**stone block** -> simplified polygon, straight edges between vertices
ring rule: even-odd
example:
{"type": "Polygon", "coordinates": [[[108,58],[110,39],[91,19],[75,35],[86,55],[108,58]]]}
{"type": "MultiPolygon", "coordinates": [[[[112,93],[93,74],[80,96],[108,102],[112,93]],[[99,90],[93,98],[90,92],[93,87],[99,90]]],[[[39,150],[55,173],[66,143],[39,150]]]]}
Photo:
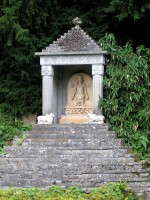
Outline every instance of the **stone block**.
{"type": "Polygon", "coordinates": [[[60,124],[85,124],[89,122],[87,121],[89,121],[87,116],[85,115],[62,115],[59,121],[60,124]]]}

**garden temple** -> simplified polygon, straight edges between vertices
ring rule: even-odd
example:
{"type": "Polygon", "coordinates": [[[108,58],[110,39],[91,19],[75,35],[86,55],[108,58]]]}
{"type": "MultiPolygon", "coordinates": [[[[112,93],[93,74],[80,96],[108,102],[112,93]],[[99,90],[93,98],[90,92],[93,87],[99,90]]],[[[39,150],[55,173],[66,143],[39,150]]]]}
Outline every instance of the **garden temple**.
{"type": "MultiPolygon", "coordinates": [[[[35,54],[40,56],[41,71],[43,88],[42,89],[42,118],[47,114],[54,113],[55,119],[54,124],[34,124],[31,131],[25,131],[22,139],[18,138],[14,138],[12,145],[4,148],[5,154],[0,154],[0,189],[12,188],[37,188],[46,189],[54,185],[60,186],[64,188],[74,186],[82,188],[85,192],[112,182],[121,182],[118,184],[125,185],[126,181],[128,186],[131,188],[137,196],[145,196],[144,200],[150,199],[150,179],[149,174],[150,170],[146,165],[146,161],[137,161],[137,156],[131,153],[131,149],[124,145],[124,138],[118,138],[115,132],[110,130],[110,125],[106,123],[101,124],[91,123],[87,122],[87,114],[94,113],[99,117],[103,115],[98,108],[98,103],[99,97],[103,97],[103,79],[105,60],[105,52],[79,27],[80,19],[76,18],[75,23],[75,27],[70,30],[59,39],[51,44],[42,51],[35,54]]],[[[129,188],[125,192],[130,192],[129,188]]]]}
{"type": "Polygon", "coordinates": [[[42,80],[42,115],[54,113],[54,123],[86,123],[88,119],[87,116],[88,113],[94,113],[101,116],[101,112],[98,108],[98,102],[100,97],[103,98],[103,78],[105,61],[105,57],[106,51],[103,51],[101,47],[97,45],[95,41],[80,28],[81,21],[78,17],[73,20],[75,27],[74,27],[62,36],[40,52],[36,52],[35,55],[40,56],[40,60],[42,80]]]}

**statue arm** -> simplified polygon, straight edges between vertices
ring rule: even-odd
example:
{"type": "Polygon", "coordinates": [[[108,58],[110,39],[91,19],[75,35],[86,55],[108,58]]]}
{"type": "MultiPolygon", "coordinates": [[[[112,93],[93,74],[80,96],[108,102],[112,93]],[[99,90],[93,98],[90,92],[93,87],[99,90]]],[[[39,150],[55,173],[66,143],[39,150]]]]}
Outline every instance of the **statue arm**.
{"type": "Polygon", "coordinates": [[[88,101],[89,97],[86,84],[84,85],[85,97],[88,101]]]}
{"type": "Polygon", "coordinates": [[[76,94],[77,88],[77,86],[73,92],[73,94],[71,98],[73,101],[74,99],[76,94]]]}

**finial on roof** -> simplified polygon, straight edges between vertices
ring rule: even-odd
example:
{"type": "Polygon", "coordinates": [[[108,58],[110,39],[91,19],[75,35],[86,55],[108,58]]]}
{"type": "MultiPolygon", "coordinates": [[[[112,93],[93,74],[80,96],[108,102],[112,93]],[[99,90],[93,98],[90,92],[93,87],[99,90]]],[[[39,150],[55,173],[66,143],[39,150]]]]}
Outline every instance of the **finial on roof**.
{"type": "Polygon", "coordinates": [[[72,20],[72,21],[75,26],[79,27],[80,24],[82,24],[82,22],[80,18],[77,17],[72,20]]]}

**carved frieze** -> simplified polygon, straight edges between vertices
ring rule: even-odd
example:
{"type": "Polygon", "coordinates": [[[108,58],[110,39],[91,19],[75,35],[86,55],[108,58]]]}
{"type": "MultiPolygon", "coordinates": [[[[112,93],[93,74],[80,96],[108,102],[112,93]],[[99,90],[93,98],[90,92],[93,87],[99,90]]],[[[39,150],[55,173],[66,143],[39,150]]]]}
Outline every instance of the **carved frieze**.
{"type": "Polygon", "coordinates": [[[48,56],[41,56],[40,59],[40,64],[43,65],[68,65],[73,64],[71,65],[80,64],[105,64],[105,60],[103,55],[52,55],[48,56]]]}
{"type": "Polygon", "coordinates": [[[79,115],[83,114],[81,115],[87,115],[87,114],[92,112],[93,108],[92,110],[92,107],[74,107],[76,106],[72,107],[66,106],[65,110],[65,114],[68,115],[81,114],[79,115]]]}

